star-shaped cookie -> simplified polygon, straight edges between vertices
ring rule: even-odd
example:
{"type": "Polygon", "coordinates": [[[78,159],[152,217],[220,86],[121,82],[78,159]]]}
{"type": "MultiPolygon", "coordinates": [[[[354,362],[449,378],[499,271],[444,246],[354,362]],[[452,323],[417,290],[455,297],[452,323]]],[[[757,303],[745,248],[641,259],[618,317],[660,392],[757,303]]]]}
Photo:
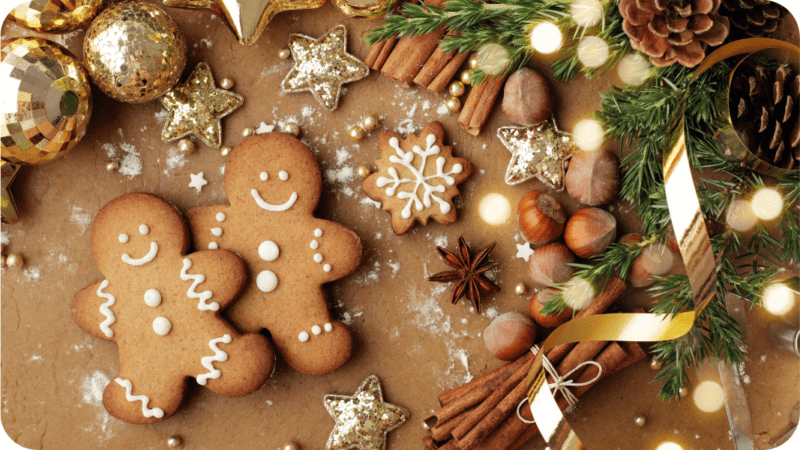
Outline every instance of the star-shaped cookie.
{"type": "Polygon", "coordinates": [[[353,396],[333,395],[325,395],[324,400],[325,407],[337,423],[327,440],[326,450],[343,450],[348,449],[371,450],[381,450],[386,448],[386,434],[398,427],[410,417],[410,412],[406,409],[383,401],[380,380],[372,374],[360,386],[353,396]]]}
{"type": "Polygon", "coordinates": [[[317,100],[326,108],[332,111],[337,107],[342,84],[362,79],[369,74],[368,66],[346,51],[347,33],[343,24],[335,27],[319,40],[300,34],[291,34],[288,44],[296,64],[282,82],[282,87],[285,92],[311,91],[317,100]]]}
{"type": "Polygon", "coordinates": [[[553,189],[559,191],[564,189],[564,164],[572,155],[576,149],[569,134],[561,132],[552,118],[542,123],[531,127],[499,127],[497,134],[503,144],[512,154],[505,176],[506,184],[515,185],[535,177],[553,189]]]}
{"type": "Polygon", "coordinates": [[[177,85],[166,93],[160,98],[162,103],[170,112],[162,133],[162,141],[169,142],[193,134],[211,148],[218,148],[221,144],[221,119],[240,107],[244,100],[242,96],[226,90],[216,88],[213,75],[207,63],[200,62],[183,85],[177,85]]]}
{"type": "Polygon", "coordinates": [[[2,222],[8,224],[12,224],[16,223],[19,217],[17,208],[9,189],[10,185],[14,180],[21,166],[20,164],[15,164],[5,160],[0,161],[0,168],[2,183],[2,197],[0,201],[2,208],[2,222]]]}

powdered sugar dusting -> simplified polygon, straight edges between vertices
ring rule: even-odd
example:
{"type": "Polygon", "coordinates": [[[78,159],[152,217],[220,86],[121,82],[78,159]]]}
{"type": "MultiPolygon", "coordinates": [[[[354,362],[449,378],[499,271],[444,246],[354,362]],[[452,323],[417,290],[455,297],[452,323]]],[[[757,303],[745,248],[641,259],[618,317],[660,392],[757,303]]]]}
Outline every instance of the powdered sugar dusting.
{"type": "Polygon", "coordinates": [[[98,409],[98,420],[83,430],[94,433],[99,426],[102,435],[98,438],[106,439],[112,435],[111,431],[108,427],[109,419],[109,415],[103,406],[102,401],[104,389],[109,383],[109,378],[103,373],[99,371],[95,371],[91,375],[84,379],[80,387],[84,404],[85,403],[98,409]]]}
{"type": "Polygon", "coordinates": [[[7,231],[4,231],[0,232],[0,243],[3,245],[8,245],[10,242],[9,236],[7,231]]]}
{"type": "Polygon", "coordinates": [[[179,168],[183,167],[185,165],[186,161],[185,155],[176,147],[170,147],[167,152],[167,169],[164,170],[164,174],[167,175],[172,171],[179,168]]]}
{"type": "Polygon", "coordinates": [[[40,278],[41,274],[41,270],[37,267],[27,267],[23,272],[23,273],[26,277],[28,281],[38,281],[40,278]]]}
{"type": "Polygon", "coordinates": [[[119,173],[127,176],[130,178],[141,174],[143,166],[139,151],[133,145],[126,143],[119,144],[119,150],[112,143],[105,143],[101,146],[106,152],[108,157],[111,159],[118,159],[120,164],[119,173]]]}

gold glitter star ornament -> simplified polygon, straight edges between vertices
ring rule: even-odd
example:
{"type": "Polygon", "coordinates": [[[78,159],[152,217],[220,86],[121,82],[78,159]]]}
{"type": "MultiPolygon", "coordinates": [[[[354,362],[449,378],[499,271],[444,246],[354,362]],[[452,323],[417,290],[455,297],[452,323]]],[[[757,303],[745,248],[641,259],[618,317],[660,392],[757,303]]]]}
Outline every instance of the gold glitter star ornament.
{"type": "Polygon", "coordinates": [[[0,178],[2,181],[2,195],[0,199],[0,206],[2,206],[2,223],[9,224],[13,224],[17,222],[19,218],[17,207],[10,192],[10,186],[22,165],[14,164],[5,160],[0,160],[0,178]]]}
{"type": "Polygon", "coordinates": [[[572,155],[576,149],[569,134],[560,131],[552,118],[540,124],[530,127],[499,127],[497,134],[503,144],[512,154],[505,176],[505,180],[508,185],[515,185],[535,177],[554,190],[561,191],[564,187],[565,163],[572,155]]]}
{"type": "Polygon", "coordinates": [[[370,74],[368,66],[352,55],[346,52],[347,33],[344,25],[338,25],[321,38],[316,39],[300,34],[292,34],[289,39],[288,45],[295,63],[294,67],[282,82],[282,88],[286,92],[310,91],[325,108],[332,111],[337,106],[343,84],[359,80],[370,74]]]}
{"type": "Polygon", "coordinates": [[[217,148],[221,145],[221,119],[240,107],[244,100],[242,96],[227,90],[216,88],[213,75],[207,63],[200,62],[183,85],[177,85],[160,98],[161,102],[170,112],[162,133],[162,141],[170,142],[192,134],[201,140],[210,147],[217,148]]]}
{"type": "Polygon", "coordinates": [[[386,434],[398,427],[410,417],[410,412],[404,408],[383,402],[380,380],[372,374],[363,382],[353,396],[327,395],[324,398],[325,407],[335,420],[336,424],[328,439],[326,446],[326,450],[343,450],[347,449],[370,450],[382,450],[386,448],[386,434]]]}

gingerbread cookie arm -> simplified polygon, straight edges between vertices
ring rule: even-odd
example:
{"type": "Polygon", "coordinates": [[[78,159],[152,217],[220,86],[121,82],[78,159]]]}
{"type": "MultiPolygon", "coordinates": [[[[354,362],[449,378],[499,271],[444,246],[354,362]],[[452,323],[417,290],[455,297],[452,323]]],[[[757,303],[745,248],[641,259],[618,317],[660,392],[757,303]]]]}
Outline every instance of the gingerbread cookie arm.
{"type": "Polygon", "coordinates": [[[307,247],[311,260],[315,262],[318,269],[316,279],[320,280],[320,283],[326,283],[343,277],[353,272],[361,262],[362,250],[360,238],[352,230],[334,222],[323,220],[316,220],[313,235],[306,237],[310,241],[307,247]]]}
{"type": "Polygon", "coordinates": [[[231,212],[231,207],[227,205],[211,205],[192,209],[186,213],[185,217],[190,229],[191,229],[195,250],[201,250],[223,248],[229,248],[225,244],[227,236],[225,232],[226,228],[226,224],[230,224],[229,216],[231,212]]]}
{"type": "Polygon", "coordinates": [[[219,336],[210,339],[204,353],[195,368],[198,372],[196,379],[199,384],[222,396],[231,397],[240,397],[258,390],[272,373],[275,362],[275,354],[271,345],[265,337],[259,334],[251,334],[241,335],[231,330],[219,336]]]}
{"type": "Polygon", "coordinates": [[[215,250],[211,251],[200,251],[183,257],[180,277],[187,287],[186,296],[197,303],[197,308],[203,311],[221,311],[231,303],[241,292],[247,281],[247,271],[244,263],[234,252],[227,250],[215,250]]]}
{"type": "Polygon", "coordinates": [[[72,300],[72,316],[77,325],[86,332],[98,338],[109,340],[115,340],[114,327],[116,320],[114,309],[117,300],[116,296],[109,291],[109,281],[105,280],[86,287],[77,293],[72,300]]]}

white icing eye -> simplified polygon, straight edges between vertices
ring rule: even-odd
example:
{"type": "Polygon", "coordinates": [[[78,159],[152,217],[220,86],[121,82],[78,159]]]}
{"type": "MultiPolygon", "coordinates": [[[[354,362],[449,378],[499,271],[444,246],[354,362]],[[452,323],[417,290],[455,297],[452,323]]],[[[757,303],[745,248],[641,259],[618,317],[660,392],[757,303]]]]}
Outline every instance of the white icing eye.
{"type": "Polygon", "coordinates": [[[298,335],[298,339],[302,342],[304,342],[308,341],[310,336],[309,335],[305,330],[298,335]]]}
{"type": "Polygon", "coordinates": [[[149,232],[149,228],[147,225],[143,224],[139,226],[139,233],[143,235],[147,235],[149,232]]]}
{"type": "Polygon", "coordinates": [[[316,325],[314,325],[311,330],[314,335],[318,335],[321,334],[322,330],[320,326],[316,325]]]}
{"type": "Polygon", "coordinates": [[[261,172],[260,174],[260,178],[262,181],[266,181],[268,180],[268,176],[267,172],[261,172]]]}
{"type": "Polygon", "coordinates": [[[222,228],[218,227],[216,227],[211,229],[211,233],[215,236],[221,236],[223,232],[222,228]]]}
{"type": "Polygon", "coordinates": [[[154,289],[148,289],[144,295],[144,300],[147,305],[151,307],[156,307],[160,305],[162,300],[161,294],[158,290],[154,289]]]}
{"type": "Polygon", "coordinates": [[[272,271],[266,270],[259,273],[256,280],[258,289],[266,293],[271,292],[277,287],[278,283],[278,278],[272,271]]]}
{"type": "Polygon", "coordinates": [[[314,236],[317,237],[321,237],[323,233],[324,232],[320,229],[318,228],[314,230],[314,236]]]}
{"type": "Polygon", "coordinates": [[[153,329],[155,333],[161,336],[167,335],[171,330],[171,322],[167,318],[163,317],[157,317],[153,322],[153,329]]]}
{"type": "Polygon", "coordinates": [[[218,243],[213,241],[209,243],[208,248],[211,249],[218,249],[218,243]]]}
{"type": "Polygon", "coordinates": [[[280,253],[279,249],[276,243],[270,240],[268,240],[261,243],[258,248],[258,252],[261,259],[265,261],[273,261],[277,259],[280,253]]]}
{"type": "Polygon", "coordinates": [[[222,212],[220,212],[216,214],[216,219],[218,222],[222,222],[226,219],[226,215],[222,212]]]}
{"type": "Polygon", "coordinates": [[[333,328],[331,323],[326,323],[324,326],[324,330],[327,332],[331,332],[333,328]]]}
{"type": "Polygon", "coordinates": [[[285,181],[288,179],[289,175],[286,171],[281,171],[280,170],[279,175],[280,180],[285,181]]]}
{"type": "Polygon", "coordinates": [[[120,234],[118,238],[120,243],[127,243],[129,239],[129,237],[127,234],[123,233],[121,234],[120,234]]]}
{"type": "Polygon", "coordinates": [[[314,261],[318,263],[322,262],[323,258],[323,255],[320,253],[316,253],[313,257],[314,261]]]}
{"type": "Polygon", "coordinates": [[[319,246],[319,242],[316,240],[312,240],[312,241],[310,244],[310,248],[316,250],[319,246]]]}
{"type": "Polygon", "coordinates": [[[330,272],[331,270],[331,266],[330,264],[326,264],[323,266],[323,270],[326,272],[330,272]]]}

